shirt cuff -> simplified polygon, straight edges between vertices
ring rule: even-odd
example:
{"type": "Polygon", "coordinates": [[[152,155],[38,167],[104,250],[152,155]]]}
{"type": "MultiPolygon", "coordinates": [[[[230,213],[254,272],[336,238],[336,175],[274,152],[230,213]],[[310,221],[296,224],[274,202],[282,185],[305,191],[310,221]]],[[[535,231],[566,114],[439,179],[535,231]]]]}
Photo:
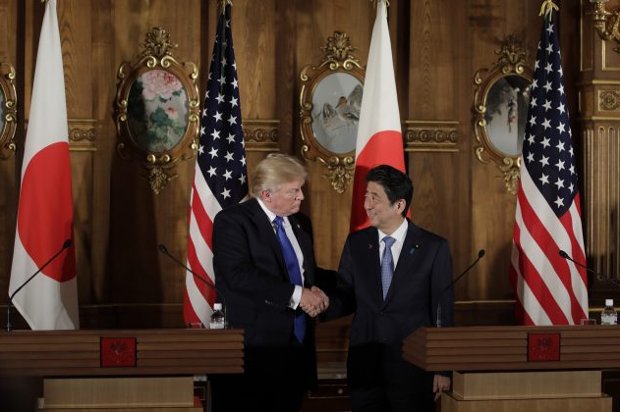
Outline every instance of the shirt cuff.
{"type": "Polygon", "coordinates": [[[292,295],[289,303],[289,307],[294,310],[296,310],[300,303],[303,289],[301,286],[295,284],[295,288],[292,295]]]}

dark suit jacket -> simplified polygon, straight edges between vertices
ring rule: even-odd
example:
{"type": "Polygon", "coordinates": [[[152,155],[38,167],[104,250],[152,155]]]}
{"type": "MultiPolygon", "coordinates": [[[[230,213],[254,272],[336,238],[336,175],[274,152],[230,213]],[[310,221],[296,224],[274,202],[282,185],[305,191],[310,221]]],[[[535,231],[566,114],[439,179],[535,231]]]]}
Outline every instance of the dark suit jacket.
{"type": "Polygon", "coordinates": [[[408,229],[389,290],[385,300],[382,296],[378,234],[377,228],[372,227],[355,232],[348,236],[340,261],[337,292],[332,297],[327,317],[331,318],[345,315],[354,312],[351,329],[348,367],[349,378],[353,383],[376,377],[387,350],[395,363],[401,361],[402,340],[419,327],[436,325],[437,309],[441,305],[442,322],[445,327],[453,324],[453,293],[449,286],[452,278],[452,266],[450,250],[446,240],[409,222],[408,229]]]}
{"type": "MultiPolygon", "coordinates": [[[[245,332],[245,347],[274,348],[291,346],[294,316],[302,311],[289,309],[289,304],[294,288],[289,279],[285,264],[277,238],[271,223],[255,198],[227,208],[215,215],[213,232],[214,269],[217,287],[225,297],[228,324],[234,328],[243,328],[245,332]]],[[[305,287],[313,286],[315,279],[315,265],[309,221],[304,215],[297,214],[288,217],[304,257],[304,279],[305,287]]],[[[308,317],[305,344],[314,357],[314,342],[313,323],[308,317]]],[[[311,357],[308,361],[309,374],[316,375],[315,359],[311,357]]]]}

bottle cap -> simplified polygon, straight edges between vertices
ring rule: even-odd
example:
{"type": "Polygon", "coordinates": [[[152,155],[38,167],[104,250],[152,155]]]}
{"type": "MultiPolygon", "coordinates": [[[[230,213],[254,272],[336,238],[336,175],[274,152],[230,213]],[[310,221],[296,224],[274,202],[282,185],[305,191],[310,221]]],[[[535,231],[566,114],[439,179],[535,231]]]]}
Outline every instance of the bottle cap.
{"type": "MultiPolygon", "coordinates": [[[[214,310],[222,310],[222,303],[214,303],[214,310]]],[[[613,305],[613,302],[612,303],[613,305]]]]}
{"type": "Polygon", "coordinates": [[[613,299],[606,299],[605,302],[605,306],[612,306],[612,308],[614,304],[613,299]]]}

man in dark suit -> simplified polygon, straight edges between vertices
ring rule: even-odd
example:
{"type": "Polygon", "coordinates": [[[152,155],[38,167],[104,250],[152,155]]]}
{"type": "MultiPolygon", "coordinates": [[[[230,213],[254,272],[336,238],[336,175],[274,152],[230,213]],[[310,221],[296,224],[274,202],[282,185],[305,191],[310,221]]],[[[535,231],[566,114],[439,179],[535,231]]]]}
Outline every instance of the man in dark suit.
{"type": "Polygon", "coordinates": [[[314,285],[316,272],[309,221],[298,213],[304,196],[302,189],[306,176],[305,168],[295,158],[281,154],[272,154],[258,163],[251,179],[253,198],[221,211],[214,220],[213,236],[214,268],[217,287],[225,297],[228,324],[234,328],[243,328],[245,332],[245,375],[214,380],[214,410],[243,411],[241,410],[296,412],[300,410],[305,390],[316,380],[316,361],[313,324],[311,318],[326,309],[329,303],[324,293],[314,285]]]}
{"type": "Polygon", "coordinates": [[[453,295],[450,286],[452,275],[451,254],[446,240],[413,224],[406,217],[413,196],[413,186],[408,176],[391,166],[382,165],[369,170],[366,179],[367,187],[364,202],[364,206],[372,226],[350,234],[346,240],[340,263],[337,291],[331,297],[327,317],[331,318],[355,313],[352,323],[347,367],[353,411],[399,412],[434,411],[434,400],[451,385],[449,375],[426,372],[402,359],[402,340],[417,328],[436,325],[439,309],[442,325],[452,325],[453,295]]]}

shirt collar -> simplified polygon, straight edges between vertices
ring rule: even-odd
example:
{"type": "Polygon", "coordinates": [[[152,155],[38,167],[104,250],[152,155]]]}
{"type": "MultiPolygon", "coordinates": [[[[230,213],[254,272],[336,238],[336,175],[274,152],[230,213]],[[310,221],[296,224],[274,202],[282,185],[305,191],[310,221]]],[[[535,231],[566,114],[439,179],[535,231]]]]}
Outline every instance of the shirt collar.
{"type": "MultiPolygon", "coordinates": [[[[273,223],[274,219],[278,216],[277,215],[267,208],[267,207],[261,199],[257,197],[256,199],[261,208],[268,218],[270,223],[273,223]]],[[[285,225],[288,221],[287,217],[283,217],[283,219],[285,223],[285,225]]]]}
{"type": "MultiPolygon", "coordinates": [[[[403,221],[399,227],[390,235],[389,234],[390,237],[394,238],[396,242],[403,243],[408,229],[408,221],[407,219],[403,219],[403,221]]],[[[389,236],[378,229],[379,241],[380,244],[382,240],[385,236],[389,236]]]]}

